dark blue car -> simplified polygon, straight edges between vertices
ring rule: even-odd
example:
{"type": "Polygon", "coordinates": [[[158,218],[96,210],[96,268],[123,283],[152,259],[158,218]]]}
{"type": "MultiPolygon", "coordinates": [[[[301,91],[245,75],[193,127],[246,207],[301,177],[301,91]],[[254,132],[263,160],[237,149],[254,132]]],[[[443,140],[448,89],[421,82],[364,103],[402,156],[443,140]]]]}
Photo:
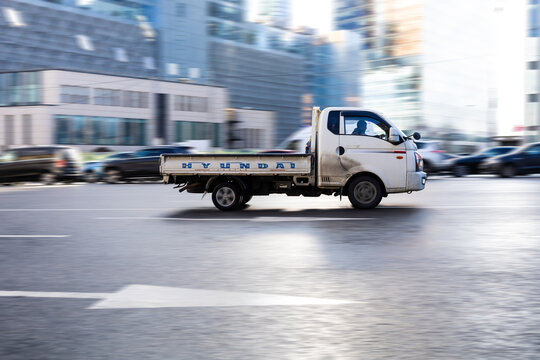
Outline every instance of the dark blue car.
{"type": "Polygon", "coordinates": [[[517,149],[516,147],[504,146],[494,147],[486,149],[474,154],[469,156],[465,156],[455,159],[452,163],[451,168],[452,172],[456,177],[460,177],[465,176],[471,174],[477,174],[482,172],[480,166],[484,161],[495,156],[506,154],[517,149]]]}
{"type": "Polygon", "coordinates": [[[102,180],[102,172],[100,171],[104,162],[117,159],[125,159],[129,158],[133,156],[131,152],[122,152],[120,153],[116,153],[108,156],[102,160],[98,161],[88,161],[83,164],[82,170],[85,182],[92,183],[102,180]]]}
{"type": "Polygon", "coordinates": [[[494,157],[485,162],[482,168],[491,173],[500,175],[502,177],[511,177],[517,175],[540,173],[540,143],[532,143],[523,146],[507,154],[494,157]]]}

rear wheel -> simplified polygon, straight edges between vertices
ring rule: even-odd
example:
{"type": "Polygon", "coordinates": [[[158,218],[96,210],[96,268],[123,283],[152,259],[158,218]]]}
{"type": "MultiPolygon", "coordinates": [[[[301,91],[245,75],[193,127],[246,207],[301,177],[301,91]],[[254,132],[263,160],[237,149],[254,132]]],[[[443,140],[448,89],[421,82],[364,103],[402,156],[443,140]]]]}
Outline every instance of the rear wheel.
{"type": "Polygon", "coordinates": [[[459,177],[463,177],[467,175],[468,175],[469,172],[467,167],[464,165],[457,165],[454,169],[454,176],[459,177]]]}
{"type": "Polygon", "coordinates": [[[516,175],[516,170],[514,166],[510,164],[503,164],[500,170],[500,176],[506,178],[512,177],[516,175]]]}
{"type": "Polygon", "coordinates": [[[40,175],[40,182],[44,184],[45,185],[53,185],[56,181],[56,175],[50,172],[45,172],[40,175]]]}
{"type": "Polygon", "coordinates": [[[237,209],[241,203],[242,197],[239,189],[237,185],[232,182],[223,182],[216,186],[213,191],[212,196],[212,200],[215,206],[220,210],[225,211],[229,211],[237,209]]]}
{"type": "Polygon", "coordinates": [[[358,209],[368,209],[376,207],[381,201],[383,193],[380,184],[376,180],[371,177],[366,176],[362,176],[353,180],[348,187],[348,197],[353,206],[358,209]]]}
{"type": "Polygon", "coordinates": [[[121,179],[121,172],[117,169],[109,169],[105,171],[105,175],[104,178],[107,183],[112,184],[118,183],[121,179]]]}

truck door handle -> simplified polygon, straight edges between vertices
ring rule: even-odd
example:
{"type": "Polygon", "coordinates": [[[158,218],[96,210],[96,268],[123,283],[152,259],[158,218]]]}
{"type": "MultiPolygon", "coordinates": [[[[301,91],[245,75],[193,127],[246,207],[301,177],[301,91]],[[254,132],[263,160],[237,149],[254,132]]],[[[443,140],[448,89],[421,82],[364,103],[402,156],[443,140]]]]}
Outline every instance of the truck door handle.
{"type": "Polygon", "coordinates": [[[336,150],[338,154],[339,155],[343,155],[345,151],[345,149],[341,146],[339,146],[336,150]]]}

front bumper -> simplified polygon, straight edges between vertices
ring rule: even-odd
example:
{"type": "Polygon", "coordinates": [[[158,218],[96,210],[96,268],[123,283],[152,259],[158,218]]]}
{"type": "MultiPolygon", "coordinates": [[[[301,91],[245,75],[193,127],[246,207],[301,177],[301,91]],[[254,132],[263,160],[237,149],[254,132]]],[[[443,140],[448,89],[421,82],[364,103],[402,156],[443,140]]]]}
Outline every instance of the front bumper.
{"type": "Polygon", "coordinates": [[[419,171],[417,172],[408,172],[407,175],[407,191],[419,191],[424,190],[427,179],[427,174],[424,172],[419,171]]]}

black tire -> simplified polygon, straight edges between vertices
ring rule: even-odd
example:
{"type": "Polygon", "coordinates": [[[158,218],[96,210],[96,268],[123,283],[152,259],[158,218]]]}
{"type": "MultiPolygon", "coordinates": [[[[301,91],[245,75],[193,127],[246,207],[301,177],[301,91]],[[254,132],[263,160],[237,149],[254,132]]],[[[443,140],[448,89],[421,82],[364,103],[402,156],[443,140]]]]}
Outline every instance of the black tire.
{"type": "Polygon", "coordinates": [[[507,178],[508,178],[512,177],[516,175],[516,167],[510,164],[503,164],[500,168],[499,173],[500,177],[507,178]]]}
{"type": "Polygon", "coordinates": [[[113,169],[109,169],[105,170],[104,177],[105,182],[112,184],[118,183],[122,178],[122,176],[121,172],[117,169],[111,168],[113,169]]]}
{"type": "Polygon", "coordinates": [[[39,181],[45,185],[52,185],[56,183],[57,179],[55,174],[50,172],[45,172],[41,174],[39,178],[39,181]]]}
{"type": "Polygon", "coordinates": [[[245,205],[246,204],[252,199],[253,195],[245,193],[242,196],[240,203],[241,205],[245,205]]]}
{"type": "Polygon", "coordinates": [[[353,206],[358,209],[368,209],[375,208],[381,201],[383,194],[382,188],[378,181],[371,177],[367,176],[361,176],[353,180],[352,180],[348,187],[348,197],[353,206]]]}
{"type": "Polygon", "coordinates": [[[456,165],[453,170],[453,173],[455,177],[464,177],[468,175],[469,173],[469,169],[464,165],[456,165]]]}
{"type": "Polygon", "coordinates": [[[241,193],[238,187],[235,183],[231,182],[222,182],[215,187],[212,193],[212,200],[215,207],[222,211],[229,211],[236,210],[241,205],[242,197],[241,193]]]}
{"type": "Polygon", "coordinates": [[[98,177],[94,171],[86,171],[84,175],[84,181],[88,183],[95,183],[98,181],[98,177]]]}

